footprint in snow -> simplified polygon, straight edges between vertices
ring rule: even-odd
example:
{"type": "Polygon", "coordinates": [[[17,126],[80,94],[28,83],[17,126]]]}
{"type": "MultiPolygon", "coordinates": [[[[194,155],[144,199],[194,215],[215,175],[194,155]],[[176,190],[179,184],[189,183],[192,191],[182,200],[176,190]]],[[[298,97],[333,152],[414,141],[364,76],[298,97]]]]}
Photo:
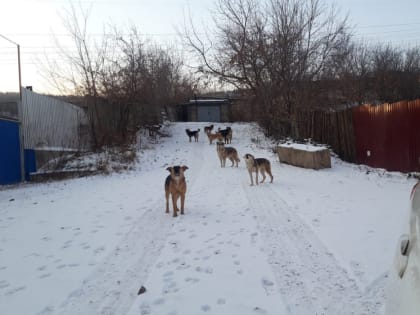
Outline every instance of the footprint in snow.
{"type": "Polygon", "coordinates": [[[105,247],[103,246],[101,246],[99,247],[94,250],[94,254],[98,254],[104,251],[105,249],[105,247]]]}
{"type": "Polygon", "coordinates": [[[218,306],[219,305],[223,305],[226,304],[226,300],[223,298],[218,298],[217,301],[218,306]]]}
{"type": "Polygon", "coordinates": [[[3,289],[4,289],[10,286],[10,283],[8,281],[4,280],[0,280],[0,290],[3,289]]]}
{"type": "Polygon", "coordinates": [[[183,280],[186,282],[196,283],[200,281],[200,279],[198,278],[188,277],[183,280]]]}
{"type": "Polygon", "coordinates": [[[53,314],[54,310],[54,307],[52,306],[46,306],[46,307],[36,314],[37,315],[48,315],[53,314]]]}
{"type": "Polygon", "coordinates": [[[254,309],[254,313],[255,312],[258,314],[267,314],[267,311],[259,307],[255,307],[254,309]]]}
{"type": "Polygon", "coordinates": [[[151,308],[149,304],[148,303],[144,303],[140,305],[140,309],[141,313],[139,314],[143,315],[147,315],[151,314],[151,308]]]}
{"type": "Polygon", "coordinates": [[[262,281],[263,286],[266,287],[273,286],[274,284],[273,282],[265,278],[263,278],[262,281]]]}
{"type": "Polygon", "coordinates": [[[211,310],[211,307],[208,305],[203,305],[202,304],[201,309],[203,312],[207,312],[211,310]]]}
{"type": "Polygon", "coordinates": [[[38,277],[41,279],[43,279],[51,276],[51,273],[45,273],[47,274],[43,274],[38,277]]]}
{"type": "Polygon", "coordinates": [[[156,305],[160,305],[164,304],[165,300],[164,298],[159,298],[157,299],[152,303],[156,305]]]}
{"type": "Polygon", "coordinates": [[[6,292],[5,295],[12,295],[20,291],[22,291],[26,289],[26,286],[19,286],[21,287],[16,287],[6,292]]]}

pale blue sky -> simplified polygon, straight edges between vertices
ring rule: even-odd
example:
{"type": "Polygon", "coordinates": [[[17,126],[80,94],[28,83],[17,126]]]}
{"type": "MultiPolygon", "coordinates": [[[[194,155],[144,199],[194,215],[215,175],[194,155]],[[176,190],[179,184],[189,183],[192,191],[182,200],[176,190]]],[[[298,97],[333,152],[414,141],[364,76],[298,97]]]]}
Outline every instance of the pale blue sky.
{"type": "MultiPolygon", "coordinates": [[[[103,30],[103,25],[109,23],[123,28],[135,24],[140,31],[159,42],[172,42],[178,40],[173,26],[182,24],[184,13],[189,8],[196,22],[206,23],[209,19],[209,10],[214,7],[214,0],[81,0],[84,7],[92,6],[89,21],[89,31],[94,34],[101,34],[103,30]]],[[[51,35],[53,31],[61,39],[65,39],[64,32],[58,12],[64,12],[64,8],[68,6],[68,1],[62,0],[1,0],[2,8],[0,12],[0,34],[6,36],[21,46],[22,66],[22,86],[32,85],[36,91],[45,92],[45,87],[38,73],[35,55],[41,56],[46,52],[52,55],[56,51],[51,42],[51,35]]],[[[364,39],[370,42],[388,42],[403,47],[408,47],[420,44],[420,0],[324,0],[328,4],[335,4],[343,14],[349,13],[349,23],[355,26],[354,30],[356,39],[364,39]]],[[[10,55],[0,54],[0,73],[10,72],[8,62],[1,62],[10,55]]],[[[4,90],[6,83],[0,79],[0,91],[4,90]]],[[[14,81],[13,75],[9,75],[7,82],[14,81]]],[[[0,41],[0,50],[5,45],[0,41]]]]}

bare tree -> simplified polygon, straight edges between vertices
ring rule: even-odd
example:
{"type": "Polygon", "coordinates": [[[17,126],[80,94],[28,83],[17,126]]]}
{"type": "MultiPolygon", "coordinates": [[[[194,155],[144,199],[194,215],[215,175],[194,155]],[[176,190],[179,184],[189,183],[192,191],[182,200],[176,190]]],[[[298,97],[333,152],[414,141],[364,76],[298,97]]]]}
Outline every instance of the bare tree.
{"type": "Polygon", "coordinates": [[[99,94],[98,87],[99,75],[104,64],[105,56],[107,53],[107,41],[103,40],[99,45],[88,36],[88,31],[87,27],[90,11],[74,5],[71,1],[70,6],[62,17],[62,22],[71,40],[71,49],[69,49],[68,43],[64,44],[53,34],[56,45],[60,52],[57,60],[46,55],[44,66],[45,76],[57,90],[64,94],[72,94],[84,97],[88,115],[94,149],[99,147],[104,143],[101,139],[103,134],[99,110],[99,94]]]}
{"type": "Polygon", "coordinates": [[[330,59],[344,51],[343,46],[349,45],[349,36],[347,32],[346,18],[339,19],[338,11],[333,7],[329,9],[318,0],[270,0],[266,4],[252,0],[219,0],[214,17],[215,23],[215,43],[206,40],[196,31],[196,27],[190,23],[184,27],[184,40],[201,60],[201,68],[203,72],[208,72],[227,83],[252,92],[255,104],[258,105],[259,119],[269,133],[298,136],[297,123],[297,111],[301,108],[307,108],[314,81],[319,80],[330,64],[330,59]]]}
{"type": "Polygon", "coordinates": [[[131,142],[138,127],[147,124],[158,123],[164,106],[176,102],[186,91],[191,92],[192,84],[182,71],[183,61],[169,51],[151,43],[141,40],[139,32],[133,26],[126,35],[112,26],[110,32],[106,33],[97,41],[92,40],[88,34],[87,24],[90,11],[82,8],[77,8],[70,2],[70,8],[63,17],[63,22],[72,40],[73,49],[64,48],[57,40],[57,46],[61,47],[60,62],[47,58],[48,67],[47,72],[48,76],[55,85],[61,88],[67,88],[66,94],[75,94],[82,98],[87,110],[91,128],[94,148],[100,148],[105,145],[126,144],[131,142]]]}

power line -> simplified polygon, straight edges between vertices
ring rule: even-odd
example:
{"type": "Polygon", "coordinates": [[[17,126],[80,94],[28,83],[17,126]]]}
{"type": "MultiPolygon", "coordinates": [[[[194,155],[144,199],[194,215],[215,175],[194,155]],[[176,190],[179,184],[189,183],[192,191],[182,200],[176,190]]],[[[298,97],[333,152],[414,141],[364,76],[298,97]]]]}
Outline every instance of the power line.
{"type": "Polygon", "coordinates": [[[371,25],[357,26],[360,28],[369,28],[386,27],[402,26],[419,25],[420,25],[420,22],[414,22],[412,23],[408,23],[390,24],[375,24],[371,25]]]}
{"type": "MultiPolygon", "coordinates": [[[[69,34],[60,33],[56,34],[52,33],[9,33],[8,36],[39,36],[41,37],[46,36],[55,37],[53,36],[66,37],[73,37],[73,35],[69,34]]],[[[163,33],[139,33],[135,35],[138,36],[143,36],[141,37],[148,36],[179,36],[179,34],[174,32],[167,32],[163,33]]],[[[109,33],[88,33],[85,35],[90,36],[129,36],[134,34],[126,33],[121,34],[109,33]]]]}

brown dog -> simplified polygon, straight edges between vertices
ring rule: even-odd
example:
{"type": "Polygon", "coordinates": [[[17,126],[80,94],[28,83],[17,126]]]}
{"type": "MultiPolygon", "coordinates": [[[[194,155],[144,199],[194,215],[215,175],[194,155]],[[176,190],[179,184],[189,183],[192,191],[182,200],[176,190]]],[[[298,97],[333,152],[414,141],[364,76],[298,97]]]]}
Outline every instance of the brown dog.
{"type": "Polygon", "coordinates": [[[231,167],[233,167],[236,161],[236,167],[238,167],[238,163],[240,162],[237,151],[235,148],[231,147],[225,147],[223,142],[218,141],[220,142],[217,142],[217,153],[220,160],[221,166],[221,167],[225,167],[227,157],[231,162],[231,167]]]}
{"type": "Polygon", "coordinates": [[[264,182],[266,177],[265,174],[267,172],[271,178],[271,184],[273,181],[273,177],[271,171],[271,166],[270,161],[264,158],[254,158],[254,156],[250,154],[245,154],[244,158],[249,174],[251,181],[251,186],[253,186],[253,180],[252,173],[255,172],[256,174],[256,183],[258,186],[258,175],[259,171],[262,174],[263,178],[261,182],[262,183],[264,182]]]}
{"type": "Polygon", "coordinates": [[[207,134],[209,140],[209,144],[212,144],[213,140],[217,140],[216,139],[220,141],[223,141],[223,136],[219,133],[214,133],[214,134],[210,132],[208,133],[207,134]]]}
{"type": "Polygon", "coordinates": [[[186,129],[186,132],[189,137],[189,142],[191,142],[191,138],[194,137],[196,143],[197,142],[198,142],[199,133],[200,129],[193,131],[189,129],[186,129]]]}
{"type": "Polygon", "coordinates": [[[166,213],[169,213],[169,195],[173,196],[172,197],[173,211],[173,217],[177,217],[177,213],[179,210],[177,206],[177,201],[179,197],[181,200],[181,208],[180,212],[182,216],[184,213],[184,209],[185,195],[187,187],[185,178],[184,173],[188,168],[187,166],[173,166],[166,169],[171,173],[167,177],[165,181],[165,186],[166,208],[166,213]]]}

